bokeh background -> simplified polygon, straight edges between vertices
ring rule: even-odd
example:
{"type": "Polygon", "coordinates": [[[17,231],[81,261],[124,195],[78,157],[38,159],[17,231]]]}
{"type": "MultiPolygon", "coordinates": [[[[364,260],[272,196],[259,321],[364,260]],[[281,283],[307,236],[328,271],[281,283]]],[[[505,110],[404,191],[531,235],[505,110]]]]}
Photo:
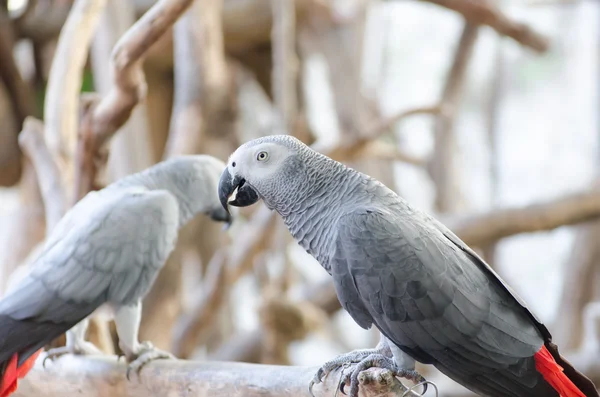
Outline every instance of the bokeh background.
{"type": "MultiPolygon", "coordinates": [[[[146,0],[0,0],[0,290],[2,294],[27,266],[56,221],[80,196],[124,176],[178,154],[207,153],[225,159],[239,144],[255,137],[277,133],[293,134],[315,148],[381,180],[417,206],[433,213],[478,250],[548,326],[564,354],[600,385],[600,194],[598,182],[600,163],[600,3],[595,0],[252,0],[156,1],[146,0]],[[168,17],[154,26],[143,19],[153,14],[168,17]]],[[[295,365],[319,365],[337,354],[377,344],[378,332],[361,330],[339,306],[326,272],[293,241],[279,220],[260,204],[244,210],[228,232],[200,218],[184,229],[176,249],[145,302],[141,337],[183,358],[295,365]]],[[[108,353],[118,352],[113,324],[100,314],[92,323],[89,338],[108,353]]],[[[429,368],[419,369],[440,386],[440,396],[461,396],[469,393],[429,368]]]]}

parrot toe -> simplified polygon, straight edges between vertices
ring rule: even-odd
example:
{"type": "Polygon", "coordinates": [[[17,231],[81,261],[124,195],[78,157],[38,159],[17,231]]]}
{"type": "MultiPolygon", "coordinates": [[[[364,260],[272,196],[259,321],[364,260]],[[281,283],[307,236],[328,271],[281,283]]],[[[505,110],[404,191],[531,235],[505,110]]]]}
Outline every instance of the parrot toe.
{"type": "Polygon", "coordinates": [[[140,372],[144,366],[150,362],[155,360],[166,359],[176,360],[176,357],[170,353],[159,349],[154,347],[150,342],[143,342],[140,346],[139,351],[131,357],[128,358],[129,362],[127,369],[126,376],[127,380],[131,380],[130,379],[131,372],[135,372],[138,377],[140,372]]]}
{"type": "Polygon", "coordinates": [[[52,361],[66,354],[81,355],[99,355],[103,354],[95,345],[89,342],[85,341],[80,341],[73,345],[69,345],[51,349],[46,352],[46,356],[43,361],[43,366],[45,368],[46,360],[50,359],[52,361]]]}
{"type": "Polygon", "coordinates": [[[407,370],[399,367],[392,358],[382,354],[373,354],[368,356],[354,366],[353,368],[342,375],[342,381],[340,382],[339,389],[343,394],[346,394],[344,390],[347,385],[350,385],[350,390],[347,397],[358,397],[359,387],[361,383],[359,375],[364,371],[370,368],[375,367],[389,370],[393,376],[407,379],[417,384],[423,385],[423,391],[421,395],[426,394],[428,383],[416,370],[407,370]]]}
{"type": "Polygon", "coordinates": [[[362,362],[366,358],[372,355],[379,355],[391,358],[393,357],[391,351],[387,348],[378,348],[372,349],[365,349],[357,350],[342,354],[322,365],[309,383],[309,391],[312,396],[314,396],[312,389],[315,384],[321,383],[328,374],[340,368],[344,368],[354,364],[362,362]]]}

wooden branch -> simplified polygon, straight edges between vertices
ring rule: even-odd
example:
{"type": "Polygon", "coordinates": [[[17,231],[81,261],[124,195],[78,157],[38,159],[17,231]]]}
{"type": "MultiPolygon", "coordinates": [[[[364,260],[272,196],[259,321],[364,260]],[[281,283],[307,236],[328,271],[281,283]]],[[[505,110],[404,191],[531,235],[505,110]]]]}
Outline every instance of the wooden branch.
{"type": "Polygon", "coordinates": [[[600,302],[588,302],[581,311],[581,322],[583,326],[582,343],[579,348],[569,352],[566,356],[573,365],[587,376],[597,385],[600,381],[600,361],[598,357],[600,353],[600,302]]]}
{"type": "MultiPolygon", "coordinates": [[[[260,357],[261,347],[263,343],[264,333],[263,329],[258,329],[251,332],[235,336],[227,343],[210,355],[211,360],[226,361],[258,362],[260,357]]],[[[341,308],[336,292],[333,286],[332,280],[329,279],[316,285],[308,286],[300,298],[296,303],[299,307],[305,306],[312,307],[320,311],[325,315],[329,317],[341,308]]]]}
{"type": "Polygon", "coordinates": [[[275,219],[275,212],[269,210],[266,206],[262,205],[255,212],[250,220],[238,234],[239,236],[235,244],[236,249],[230,252],[228,260],[228,267],[230,270],[229,283],[235,283],[252,266],[255,255],[260,252],[266,243],[270,238],[269,230],[273,230],[273,226],[275,219]]]}
{"type": "MultiPolygon", "coordinates": [[[[248,50],[269,42],[272,23],[272,15],[269,2],[262,0],[224,0],[222,15],[223,27],[226,49],[230,52],[242,53],[248,50]]],[[[19,37],[31,39],[37,42],[41,42],[53,38],[58,34],[66,19],[71,5],[66,2],[55,2],[50,6],[41,3],[17,23],[16,29],[19,37]]],[[[144,14],[149,8],[155,4],[157,0],[130,0],[135,9],[136,18],[144,14]]],[[[313,7],[313,1],[295,0],[297,13],[300,14],[304,8],[313,7]]]]}
{"type": "Polygon", "coordinates": [[[481,246],[492,241],[518,234],[548,230],[567,225],[571,225],[595,219],[600,218],[600,190],[570,194],[548,202],[534,204],[519,208],[509,208],[491,211],[484,214],[450,218],[444,223],[468,244],[472,246],[481,246]]]}
{"type": "Polygon", "coordinates": [[[462,102],[462,95],[466,84],[468,67],[478,34],[478,26],[471,23],[466,23],[461,34],[451,67],[448,73],[440,102],[445,111],[436,118],[434,129],[434,135],[435,139],[434,152],[429,165],[429,172],[436,187],[435,207],[438,212],[454,212],[459,209],[460,197],[461,193],[460,188],[459,174],[456,163],[457,145],[454,127],[459,108],[462,102]]]}
{"type": "Polygon", "coordinates": [[[578,226],[570,254],[563,266],[564,279],[557,313],[559,313],[553,325],[553,339],[564,349],[574,349],[580,347],[585,340],[583,329],[583,315],[586,304],[594,299],[595,278],[598,273],[600,260],[600,219],[592,222],[578,226]]]}
{"type": "MultiPolygon", "coordinates": [[[[150,123],[148,119],[147,103],[140,103],[133,111],[128,121],[110,141],[107,146],[110,154],[106,166],[106,179],[102,182],[110,183],[121,178],[149,167],[155,163],[153,146],[154,142],[149,137],[150,123]]],[[[135,6],[131,1],[110,0],[102,13],[90,50],[90,61],[92,69],[95,91],[101,95],[107,95],[113,85],[111,64],[112,54],[115,46],[121,37],[136,21],[135,6]]]]}
{"type": "Polygon", "coordinates": [[[230,91],[231,79],[224,48],[221,18],[222,0],[196,2],[174,27],[175,77],[175,92],[173,116],[171,120],[171,131],[167,144],[165,155],[197,153],[210,149],[212,155],[223,158],[229,155],[225,150],[210,146],[215,146],[212,142],[207,143],[209,137],[214,136],[222,140],[225,135],[228,139],[232,135],[231,128],[223,124],[232,122],[227,118],[235,118],[235,112],[230,109],[233,105],[230,91]],[[210,131],[214,128],[219,132],[210,131]]]}
{"type": "Polygon", "coordinates": [[[374,141],[390,130],[393,126],[406,119],[412,116],[421,115],[438,115],[443,113],[441,106],[427,106],[425,107],[416,107],[401,111],[391,116],[374,123],[356,138],[347,143],[343,142],[332,148],[325,147],[317,141],[313,147],[313,149],[324,153],[336,160],[344,162],[352,161],[374,155],[378,158],[384,158],[396,160],[419,166],[423,166],[423,159],[417,158],[394,147],[391,151],[389,147],[384,148],[379,144],[374,141]]]}
{"type": "Polygon", "coordinates": [[[499,34],[509,37],[523,45],[532,49],[540,53],[547,51],[549,47],[549,40],[541,34],[536,32],[525,24],[513,21],[503,14],[496,4],[492,1],[488,0],[420,0],[444,7],[462,14],[469,23],[480,25],[486,25],[492,28],[499,34]]]}
{"type": "Polygon", "coordinates": [[[271,0],[271,4],[273,16],[273,25],[271,37],[273,57],[272,80],[273,97],[275,106],[278,111],[281,124],[281,126],[286,133],[293,134],[295,121],[297,113],[297,94],[296,92],[298,68],[298,61],[295,50],[295,7],[294,0],[271,0]]]}
{"type": "Polygon", "coordinates": [[[357,160],[364,159],[379,160],[398,161],[418,167],[423,167],[427,165],[427,159],[408,153],[398,148],[393,144],[389,144],[378,141],[372,141],[363,146],[362,150],[355,151],[348,160],[357,160]]]}
{"type": "Polygon", "coordinates": [[[206,275],[201,287],[192,299],[192,308],[188,313],[181,317],[175,325],[173,332],[173,346],[172,351],[178,358],[189,358],[191,354],[198,345],[202,345],[207,338],[206,333],[215,317],[228,291],[226,266],[226,255],[224,250],[219,250],[213,257],[207,268],[206,275]]]}
{"type": "Polygon", "coordinates": [[[135,106],[146,95],[146,84],[142,68],[142,63],[150,48],[175,22],[191,4],[193,0],[160,0],[129,29],[121,38],[116,45],[112,55],[111,66],[113,73],[113,85],[107,94],[90,105],[84,113],[81,123],[81,131],[77,154],[78,167],[75,178],[75,195],[78,199],[92,189],[98,168],[98,155],[101,149],[108,140],[128,119],[135,106]]]}
{"type": "Polygon", "coordinates": [[[46,221],[46,235],[48,235],[67,210],[66,206],[65,191],[63,184],[63,179],[56,163],[46,144],[44,137],[44,126],[42,122],[32,117],[25,118],[23,129],[19,138],[19,144],[32,163],[36,171],[44,204],[46,221]]]}
{"type": "Polygon", "coordinates": [[[5,10],[0,9],[0,61],[0,93],[2,97],[8,96],[11,104],[2,100],[3,106],[0,110],[2,121],[0,127],[0,170],[0,186],[13,186],[20,180],[22,171],[22,158],[17,139],[19,131],[26,116],[33,115],[34,109],[33,96],[28,85],[24,83],[13,56],[13,49],[14,45],[12,23],[5,10]]]}
{"type": "MultiPolygon", "coordinates": [[[[125,380],[126,367],[123,361],[117,362],[115,356],[101,357],[82,357],[67,355],[62,357],[53,363],[48,362],[45,370],[41,364],[45,355],[41,355],[36,364],[26,377],[20,380],[14,397],[27,397],[37,395],[48,397],[55,397],[69,395],[84,395],[90,397],[145,397],[149,395],[211,397],[309,397],[308,384],[318,369],[317,367],[304,367],[211,362],[175,361],[160,360],[149,363],[143,368],[138,377],[133,374],[130,381],[125,380]]],[[[376,368],[372,368],[362,372],[359,376],[360,385],[359,397],[399,397],[407,389],[389,371],[376,368]]],[[[331,373],[322,384],[315,385],[313,389],[316,397],[334,396],[339,383],[340,375],[337,371],[331,373]]]]}
{"type": "Polygon", "coordinates": [[[92,37],[106,0],[77,0],[74,4],[59,37],[55,53],[50,70],[44,107],[45,134],[48,147],[56,160],[63,162],[59,167],[66,167],[67,181],[72,178],[72,171],[78,137],[78,118],[79,100],[84,68],[87,61],[88,52],[92,37]]]}
{"type": "Polygon", "coordinates": [[[0,63],[0,78],[6,87],[13,105],[13,111],[15,115],[15,119],[21,129],[24,121],[27,116],[31,116],[35,114],[35,105],[33,93],[29,85],[25,83],[17,66],[13,55],[14,37],[10,19],[3,10],[0,10],[0,59],[3,59],[0,63]]]}

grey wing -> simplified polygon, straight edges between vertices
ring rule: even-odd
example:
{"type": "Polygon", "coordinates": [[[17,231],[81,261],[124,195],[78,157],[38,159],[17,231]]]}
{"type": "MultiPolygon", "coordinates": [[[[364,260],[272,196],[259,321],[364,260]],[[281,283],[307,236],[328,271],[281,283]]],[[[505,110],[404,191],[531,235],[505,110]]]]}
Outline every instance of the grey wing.
{"type": "Polygon", "coordinates": [[[25,349],[33,342],[55,338],[83,319],[105,302],[126,303],[134,301],[145,294],[173,248],[177,236],[178,222],[178,207],[174,198],[166,191],[149,191],[129,190],[93,196],[69,214],[70,222],[64,222],[62,227],[56,229],[62,236],[52,235],[49,239],[52,243],[48,244],[32,266],[30,271],[0,302],[0,362],[4,359],[3,355],[15,350],[25,349]],[[22,334],[14,332],[20,329],[22,334]]]}
{"type": "Polygon", "coordinates": [[[448,375],[468,387],[493,395],[528,395],[532,388],[539,386],[540,378],[535,371],[532,357],[540,348],[543,343],[542,335],[520,303],[493,277],[481,268],[472,255],[451,242],[437,227],[432,226],[425,215],[398,204],[382,209],[362,209],[342,217],[339,222],[335,253],[331,259],[332,273],[344,307],[362,326],[368,318],[393,342],[420,362],[433,364],[448,375]]]}

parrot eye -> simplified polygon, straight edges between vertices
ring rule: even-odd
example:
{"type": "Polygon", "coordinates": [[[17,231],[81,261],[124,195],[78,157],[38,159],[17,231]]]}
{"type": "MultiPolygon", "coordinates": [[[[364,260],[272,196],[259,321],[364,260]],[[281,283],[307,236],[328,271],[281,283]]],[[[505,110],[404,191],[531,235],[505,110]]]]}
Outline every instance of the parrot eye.
{"type": "Polygon", "coordinates": [[[268,156],[268,153],[264,151],[262,151],[257,154],[257,160],[259,161],[263,161],[267,160],[268,156]]]}

